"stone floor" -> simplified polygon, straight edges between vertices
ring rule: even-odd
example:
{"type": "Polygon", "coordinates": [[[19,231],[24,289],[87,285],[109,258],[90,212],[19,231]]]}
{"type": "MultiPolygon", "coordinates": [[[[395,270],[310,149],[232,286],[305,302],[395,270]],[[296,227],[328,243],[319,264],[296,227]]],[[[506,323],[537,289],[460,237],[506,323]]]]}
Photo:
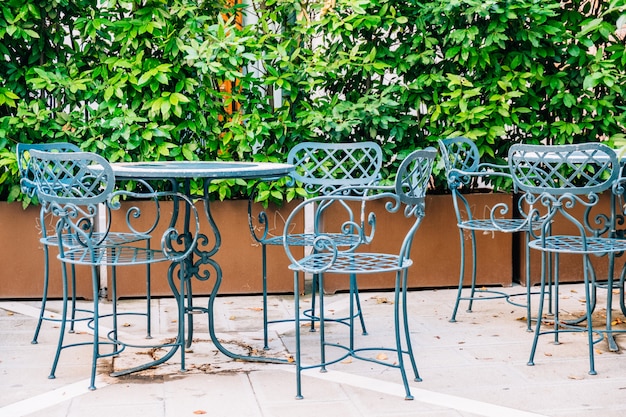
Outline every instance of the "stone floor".
{"type": "MultiPolygon", "coordinates": [[[[123,377],[110,377],[109,372],[142,363],[161,352],[148,349],[127,349],[119,357],[100,360],[97,391],[87,390],[90,370],[91,346],[80,346],[63,351],[55,380],[48,377],[59,329],[52,321],[44,323],[38,344],[31,344],[39,303],[31,301],[0,301],[0,416],[84,417],[119,416],[183,417],[206,414],[212,416],[432,416],[543,416],[566,417],[587,416],[626,416],[626,361],[621,353],[609,352],[605,340],[595,346],[597,375],[589,376],[586,336],[582,333],[564,334],[559,345],[552,344],[551,335],[540,338],[534,366],[527,366],[533,333],[526,330],[525,310],[501,300],[477,301],[471,313],[460,310],[455,324],[448,321],[455,294],[455,290],[421,290],[408,293],[412,340],[422,382],[410,382],[414,401],[406,401],[398,370],[354,359],[343,360],[329,367],[326,374],[315,369],[305,372],[303,380],[303,400],[295,400],[295,374],[293,365],[235,361],[220,353],[210,341],[205,315],[195,315],[194,344],[186,351],[187,372],[180,372],[180,354],[176,354],[164,365],[123,377]]],[[[263,351],[261,328],[261,298],[257,296],[228,296],[216,300],[215,329],[224,346],[233,351],[289,358],[294,352],[293,323],[276,324],[271,327],[270,351],[263,351]]],[[[357,344],[388,345],[392,338],[392,292],[366,292],[361,295],[369,335],[357,337],[357,344]]],[[[153,300],[153,340],[166,340],[174,336],[177,325],[174,301],[165,298],[153,300]]],[[[582,310],[583,289],[580,284],[561,285],[562,311],[574,314],[582,310]]],[[[293,296],[271,296],[269,313],[273,319],[291,317],[293,296]]],[[[144,320],[140,317],[127,316],[123,321],[122,335],[140,342],[145,340],[144,320]]],[[[347,294],[326,295],[327,314],[340,316],[347,311],[347,294]]],[[[303,363],[313,363],[317,352],[316,343],[319,333],[303,332],[303,363]]],[[[326,337],[338,341],[345,340],[346,326],[329,323],[326,337]]],[[[82,325],[67,340],[90,341],[92,330],[82,325]]],[[[122,300],[121,310],[134,311],[145,307],[141,300],[122,300]]],[[[57,300],[49,304],[48,313],[58,317],[60,304],[57,300]]],[[[626,319],[620,312],[614,318],[618,327],[624,330],[626,319]]],[[[600,323],[605,311],[598,307],[597,317],[600,323]]],[[[618,344],[626,344],[626,336],[617,336],[618,344]]],[[[505,292],[519,292],[520,288],[504,288],[505,292]]],[[[207,299],[198,298],[194,304],[202,305],[207,299]]],[[[106,301],[101,308],[111,309],[106,301]]]]}

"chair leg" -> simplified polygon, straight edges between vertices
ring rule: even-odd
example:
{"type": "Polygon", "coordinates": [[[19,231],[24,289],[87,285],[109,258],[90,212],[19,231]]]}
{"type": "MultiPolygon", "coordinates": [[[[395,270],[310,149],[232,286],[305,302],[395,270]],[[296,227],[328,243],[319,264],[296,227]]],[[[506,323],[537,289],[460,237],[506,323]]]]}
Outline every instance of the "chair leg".
{"type": "MultiPolygon", "coordinates": [[[[97,362],[100,356],[100,346],[99,323],[100,314],[99,311],[99,281],[96,266],[92,266],[92,275],[93,297],[93,339],[92,362],[92,366],[89,389],[91,390],[95,390],[95,379],[97,367],[97,362]]],[[[113,281],[115,281],[115,277],[113,277],[113,281]]],[[[114,301],[116,301],[114,297],[114,301]]]]}
{"type": "MultiPolygon", "coordinates": [[[[146,314],[147,318],[146,327],[146,339],[152,339],[151,330],[151,266],[148,262],[146,265],[146,314]]],[[[150,248],[150,238],[146,242],[146,248],[150,248]]]]}
{"type": "Polygon", "coordinates": [[[302,399],[301,380],[301,375],[302,369],[301,359],[300,320],[299,302],[300,300],[299,281],[299,273],[294,270],[294,309],[295,337],[295,357],[294,359],[296,367],[296,399],[302,399]]]}
{"type": "Polygon", "coordinates": [[[60,355],[64,345],[64,339],[65,333],[67,312],[68,294],[67,273],[67,269],[65,264],[61,262],[62,272],[62,309],[60,322],[59,337],[57,343],[57,347],[48,378],[51,379],[55,379],[55,374],[59,359],[60,359],[60,355]]]}
{"type": "Polygon", "coordinates": [[[45,311],[47,300],[49,284],[49,265],[48,246],[44,244],[43,246],[44,258],[44,273],[43,290],[40,311],[37,324],[35,330],[33,338],[31,344],[38,344],[38,336],[44,319],[45,311]]]}
{"type": "MultiPolygon", "coordinates": [[[[320,346],[320,364],[321,362],[320,372],[327,372],[326,367],[326,354],[325,327],[324,293],[323,290],[323,274],[320,274],[318,278],[319,304],[319,324],[320,346]]],[[[352,338],[352,327],[350,324],[351,340],[352,338]]],[[[352,320],[352,316],[350,319],[352,320]]]]}
{"type": "MultiPolygon", "coordinates": [[[[589,375],[598,375],[595,369],[594,346],[593,333],[592,310],[590,302],[591,298],[590,297],[591,286],[589,278],[589,271],[592,267],[589,259],[589,255],[585,254],[584,257],[584,279],[586,303],[586,310],[587,332],[588,339],[589,361],[589,375]]],[[[612,292],[612,285],[607,288],[609,294],[613,293],[612,292]]],[[[608,304],[606,308],[610,309],[611,304],[608,304]]],[[[610,294],[608,299],[610,303],[611,298],[610,294]]],[[[611,317],[608,313],[607,316],[611,317]]]]}
{"type": "Polygon", "coordinates": [[[323,289],[319,285],[320,278],[319,278],[318,274],[313,274],[312,278],[311,289],[311,303],[310,326],[310,332],[315,332],[315,320],[316,314],[315,316],[316,306],[316,294],[319,290],[320,294],[323,289]]]}
{"type": "Polygon", "coordinates": [[[356,280],[356,276],[352,275],[351,278],[351,282],[350,287],[351,295],[354,299],[356,304],[356,310],[359,317],[360,322],[362,331],[362,335],[367,335],[367,332],[360,301],[360,297],[358,289],[357,281],[356,280]]]}
{"type": "Polygon", "coordinates": [[[538,307],[537,318],[535,327],[535,331],[531,348],[530,356],[527,365],[534,366],[534,359],[538,342],[538,338],[540,334],[541,330],[541,326],[543,318],[543,311],[545,295],[546,281],[546,277],[548,273],[546,270],[549,264],[547,259],[549,255],[545,252],[541,252],[541,279],[540,286],[538,307]]]}
{"type": "MultiPolygon", "coordinates": [[[[406,320],[407,315],[405,310],[406,308],[405,286],[403,280],[403,275],[402,271],[398,271],[396,275],[396,282],[394,300],[394,327],[398,367],[400,371],[406,394],[405,399],[410,401],[414,398],[411,394],[407,376],[404,366],[404,362],[401,336],[400,309],[402,307],[402,314],[403,320],[406,320]]],[[[410,343],[407,347],[407,351],[410,356],[410,343]]],[[[406,333],[406,323],[404,323],[404,330],[406,333]]],[[[408,341],[408,335],[405,334],[405,337],[408,341]]]]}
{"type": "Polygon", "coordinates": [[[402,294],[402,317],[404,329],[404,334],[406,342],[408,356],[409,356],[414,374],[414,381],[421,382],[422,380],[419,374],[412,347],[412,341],[411,343],[409,324],[408,320],[407,301],[408,274],[408,270],[404,270],[404,282],[402,294]]]}
{"type": "Polygon", "coordinates": [[[266,254],[266,245],[262,243],[262,299],[263,321],[264,348],[264,349],[269,351],[268,334],[268,321],[267,284],[267,277],[266,254]]]}
{"type": "Polygon", "coordinates": [[[456,322],[456,316],[462,296],[465,271],[465,250],[464,233],[463,229],[459,228],[460,238],[460,267],[459,282],[455,304],[453,310],[452,315],[449,321],[452,322],[456,322]]]}

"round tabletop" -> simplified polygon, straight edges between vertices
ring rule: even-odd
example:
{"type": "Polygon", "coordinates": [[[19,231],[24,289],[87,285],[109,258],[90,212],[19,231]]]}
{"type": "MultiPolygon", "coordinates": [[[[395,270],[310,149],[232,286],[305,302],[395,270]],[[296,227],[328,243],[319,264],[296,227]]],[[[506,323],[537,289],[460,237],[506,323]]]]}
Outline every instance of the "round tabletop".
{"type": "Polygon", "coordinates": [[[195,178],[218,179],[254,179],[282,177],[290,173],[294,168],[292,164],[260,162],[220,161],[157,161],[153,162],[123,162],[110,164],[116,178],[139,179],[168,179],[177,178],[184,179],[195,178]]]}

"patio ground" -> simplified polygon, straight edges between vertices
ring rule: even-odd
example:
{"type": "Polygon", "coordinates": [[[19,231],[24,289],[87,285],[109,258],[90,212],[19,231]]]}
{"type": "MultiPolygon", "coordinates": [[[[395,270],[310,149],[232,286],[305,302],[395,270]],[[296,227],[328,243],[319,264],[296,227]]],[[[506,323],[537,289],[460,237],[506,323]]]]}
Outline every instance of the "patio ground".
{"type": "MultiPolygon", "coordinates": [[[[394,369],[356,360],[345,360],[329,367],[329,372],[307,371],[303,380],[303,400],[295,400],[295,375],[293,366],[234,361],[219,353],[210,342],[205,315],[196,315],[194,343],[186,354],[188,372],[179,373],[180,355],[176,355],[165,365],[125,377],[111,378],[108,371],[145,361],[148,351],[125,351],[119,358],[101,360],[97,391],[88,391],[90,346],[76,347],[63,352],[55,380],[47,379],[59,327],[49,322],[44,324],[39,344],[30,344],[39,303],[32,301],[2,301],[0,308],[0,416],[84,417],[115,416],[181,417],[198,415],[264,417],[351,416],[555,416],[626,416],[626,361],[621,353],[609,353],[605,340],[596,346],[596,376],[588,375],[586,337],[583,333],[562,335],[560,346],[551,343],[551,336],[540,337],[535,366],[526,366],[533,334],[526,331],[525,311],[500,299],[474,303],[474,312],[467,313],[463,304],[455,323],[448,322],[456,290],[413,290],[409,295],[412,338],[422,382],[410,382],[415,401],[405,401],[399,373],[394,369]]],[[[230,350],[263,352],[261,336],[261,298],[257,296],[218,297],[216,323],[217,335],[230,350]]],[[[369,335],[357,337],[357,342],[372,344],[391,340],[391,292],[367,292],[361,294],[369,335]]],[[[171,338],[176,326],[174,302],[170,299],[154,299],[154,338],[171,338]]],[[[273,325],[270,355],[287,358],[293,351],[293,323],[273,325]]],[[[574,313],[582,310],[583,289],[580,283],[560,286],[564,299],[562,309],[574,313]]],[[[271,296],[271,317],[290,317],[293,296],[271,296]]],[[[327,310],[339,316],[347,310],[347,294],[326,295],[327,310]]],[[[313,354],[318,333],[303,332],[304,362],[313,354]]],[[[122,330],[131,338],[141,334],[137,319],[128,319],[122,330]]],[[[339,338],[347,330],[344,325],[328,325],[329,338],[339,338]]],[[[122,300],[121,308],[131,310],[142,307],[140,300],[122,300]]],[[[81,327],[71,338],[89,340],[89,330],[81,327]]],[[[49,305],[50,314],[58,314],[60,303],[56,300],[49,305]]],[[[519,292],[521,287],[511,287],[503,291],[519,292]]],[[[626,335],[616,340],[626,347],[626,335]]],[[[203,304],[207,299],[196,299],[196,305],[203,304]]],[[[617,320],[626,322],[620,313],[617,320]]]]}

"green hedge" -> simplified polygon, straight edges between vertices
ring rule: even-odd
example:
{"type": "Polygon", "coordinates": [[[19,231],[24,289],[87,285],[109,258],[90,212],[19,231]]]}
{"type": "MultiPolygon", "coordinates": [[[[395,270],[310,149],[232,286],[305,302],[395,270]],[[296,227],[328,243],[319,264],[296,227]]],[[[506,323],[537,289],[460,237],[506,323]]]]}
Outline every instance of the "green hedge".
{"type": "MultiPolygon", "coordinates": [[[[438,138],[463,134],[475,140],[486,160],[500,162],[513,142],[567,143],[603,140],[618,146],[624,138],[624,99],[626,59],[624,37],[615,35],[626,1],[488,0],[448,0],[422,1],[360,0],[314,1],[276,0],[254,1],[252,5],[230,7],[222,1],[175,0],[109,1],[107,7],[98,7],[97,0],[10,0],[0,3],[0,183],[0,199],[29,201],[19,193],[14,153],[17,142],[71,141],[112,161],[159,160],[239,160],[282,161],[293,144],[306,140],[353,141],[376,140],[384,147],[386,158],[384,171],[388,179],[403,156],[417,147],[435,146],[438,138]],[[241,26],[232,17],[242,12],[259,19],[241,26]],[[231,93],[222,88],[231,83],[231,93]]],[[[280,181],[265,185],[258,196],[262,202],[290,200],[303,192],[280,181]]],[[[235,198],[246,193],[246,182],[224,181],[211,185],[215,198],[235,198]]],[[[438,165],[433,186],[443,191],[442,175],[438,165]]]]}

